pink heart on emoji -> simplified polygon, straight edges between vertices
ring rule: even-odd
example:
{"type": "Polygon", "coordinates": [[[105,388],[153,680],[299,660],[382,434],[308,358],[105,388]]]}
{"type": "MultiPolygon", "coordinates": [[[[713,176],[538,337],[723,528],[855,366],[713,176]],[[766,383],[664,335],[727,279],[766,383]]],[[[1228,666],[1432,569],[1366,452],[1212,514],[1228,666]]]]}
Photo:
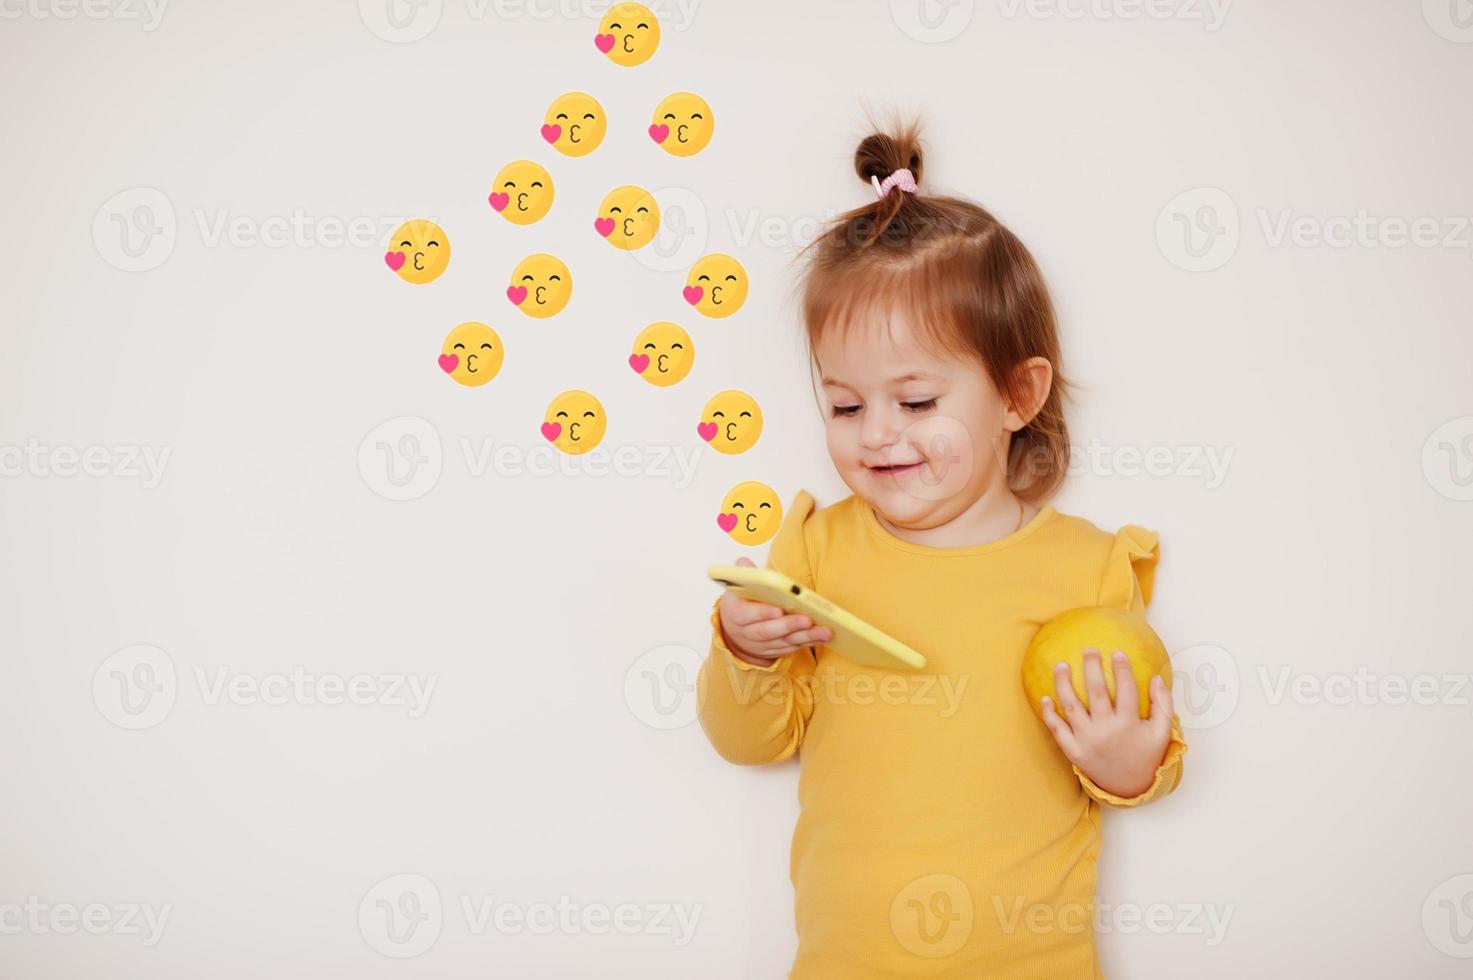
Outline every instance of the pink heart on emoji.
{"type": "Polygon", "coordinates": [[[719,513],[717,519],[718,526],[726,533],[730,533],[736,526],[739,519],[735,513],[719,513]]]}
{"type": "Polygon", "coordinates": [[[613,233],[615,226],[615,221],[611,218],[597,218],[595,222],[595,228],[600,235],[606,238],[613,233]]]}
{"type": "Polygon", "coordinates": [[[457,368],[459,360],[458,355],[452,354],[441,354],[438,359],[439,366],[447,374],[451,373],[457,368]]]}
{"type": "Polygon", "coordinates": [[[719,428],[715,422],[702,422],[698,424],[698,433],[702,439],[708,442],[715,438],[719,428]]]}
{"type": "Polygon", "coordinates": [[[385,254],[385,262],[392,270],[397,272],[404,264],[406,260],[405,253],[398,251],[391,251],[385,254]]]}
{"type": "Polygon", "coordinates": [[[683,288],[683,294],[686,301],[691,305],[695,305],[699,303],[703,295],[703,288],[699,286],[687,286],[683,288]]]}
{"type": "Polygon", "coordinates": [[[595,39],[596,46],[600,52],[607,54],[613,48],[615,41],[615,35],[611,34],[596,34],[595,39]]]}
{"type": "Polygon", "coordinates": [[[560,435],[562,428],[561,424],[556,422],[545,422],[541,424],[541,434],[549,441],[555,441],[560,435]]]}
{"type": "Polygon", "coordinates": [[[662,143],[668,138],[669,132],[669,126],[661,124],[657,125],[652,124],[649,128],[648,132],[652,139],[657,143],[662,143]]]}
{"type": "Polygon", "coordinates": [[[503,211],[509,203],[509,193],[498,193],[494,192],[489,195],[489,202],[493,209],[499,212],[503,211]]]}
{"type": "Polygon", "coordinates": [[[647,369],[650,360],[649,355],[643,354],[630,354],[628,361],[632,369],[637,373],[641,374],[647,369]]]}
{"type": "Polygon", "coordinates": [[[508,299],[514,304],[519,305],[525,300],[528,291],[525,286],[509,286],[506,292],[508,299]]]}
{"type": "Polygon", "coordinates": [[[561,134],[561,126],[557,124],[544,124],[541,128],[541,134],[545,141],[551,144],[556,142],[559,138],[561,134]]]}

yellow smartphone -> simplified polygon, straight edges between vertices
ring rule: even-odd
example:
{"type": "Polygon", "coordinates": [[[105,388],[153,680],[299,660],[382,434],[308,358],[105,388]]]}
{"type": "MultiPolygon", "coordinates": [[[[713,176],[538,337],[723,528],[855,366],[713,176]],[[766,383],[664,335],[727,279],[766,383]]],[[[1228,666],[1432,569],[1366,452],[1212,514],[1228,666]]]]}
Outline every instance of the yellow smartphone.
{"type": "Polygon", "coordinates": [[[855,663],[879,668],[920,669],[926,667],[926,657],[788,577],[772,569],[733,565],[711,565],[707,575],[714,581],[730,588],[745,598],[777,606],[788,612],[806,615],[815,625],[830,629],[834,638],[824,645],[855,663]]]}

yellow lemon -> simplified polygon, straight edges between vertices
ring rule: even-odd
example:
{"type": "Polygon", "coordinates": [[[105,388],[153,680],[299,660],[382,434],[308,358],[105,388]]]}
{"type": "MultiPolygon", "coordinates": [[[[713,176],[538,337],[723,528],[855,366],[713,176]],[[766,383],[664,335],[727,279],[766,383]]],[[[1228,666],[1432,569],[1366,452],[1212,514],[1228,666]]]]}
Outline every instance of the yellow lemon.
{"type": "Polygon", "coordinates": [[[1170,688],[1172,677],[1169,657],[1163,642],[1141,615],[1121,609],[1102,607],[1082,607],[1059,615],[1040,628],[1030,644],[1024,658],[1022,673],[1023,686],[1034,712],[1042,717],[1041,697],[1047,695],[1057,700],[1053,669],[1060,661],[1069,665],[1075,694],[1087,708],[1088,698],[1084,685],[1083,656],[1086,649],[1098,649],[1104,678],[1112,700],[1115,696],[1115,675],[1111,658],[1116,650],[1126,653],[1137,686],[1140,717],[1147,718],[1150,712],[1149,684],[1153,676],[1160,674],[1170,688]]]}

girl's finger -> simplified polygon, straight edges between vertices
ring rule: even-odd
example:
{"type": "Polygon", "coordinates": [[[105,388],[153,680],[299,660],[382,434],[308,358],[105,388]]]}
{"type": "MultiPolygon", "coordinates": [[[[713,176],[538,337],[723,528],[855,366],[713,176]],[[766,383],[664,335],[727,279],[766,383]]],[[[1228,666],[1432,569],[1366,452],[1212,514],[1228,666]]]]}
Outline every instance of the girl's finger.
{"type": "Polygon", "coordinates": [[[1150,686],[1151,712],[1149,722],[1158,736],[1165,740],[1170,736],[1174,714],[1173,700],[1171,690],[1161,675],[1155,675],[1152,679],[1150,686]]]}
{"type": "Polygon", "coordinates": [[[771,641],[781,639],[791,633],[810,628],[812,624],[808,617],[795,614],[785,616],[756,623],[749,627],[750,634],[759,641],[771,641]]]}
{"type": "Polygon", "coordinates": [[[1053,699],[1045,694],[1042,698],[1042,710],[1044,723],[1067,758],[1072,762],[1076,762],[1078,758],[1078,746],[1071,728],[1059,715],[1055,708],[1053,699]]]}
{"type": "Polygon", "coordinates": [[[1107,685],[1104,677],[1099,649],[1089,648],[1084,651],[1083,660],[1083,671],[1086,691],[1088,695],[1091,714],[1108,714],[1112,707],[1107,685]]]}
{"type": "Polygon", "coordinates": [[[721,613],[724,620],[734,626],[744,626],[781,616],[784,612],[778,607],[740,597],[733,592],[729,592],[728,597],[731,601],[723,603],[721,613]]]}
{"type": "Polygon", "coordinates": [[[1072,684],[1072,673],[1068,664],[1061,662],[1055,666],[1054,675],[1056,701],[1073,728],[1089,720],[1089,713],[1077,697],[1072,684]]]}
{"type": "Polygon", "coordinates": [[[815,628],[789,634],[784,638],[786,642],[797,648],[829,642],[832,638],[831,632],[825,628],[815,628]]]}
{"type": "Polygon", "coordinates": [[[1135,679],[1130,667],[1129,660],[1122,651],[1115,651],[1112,657],[1113,669],[1115,680],[1115,710],[1123,717],[1133,719],[1139,717],[1139,695],[1135,679]]]}

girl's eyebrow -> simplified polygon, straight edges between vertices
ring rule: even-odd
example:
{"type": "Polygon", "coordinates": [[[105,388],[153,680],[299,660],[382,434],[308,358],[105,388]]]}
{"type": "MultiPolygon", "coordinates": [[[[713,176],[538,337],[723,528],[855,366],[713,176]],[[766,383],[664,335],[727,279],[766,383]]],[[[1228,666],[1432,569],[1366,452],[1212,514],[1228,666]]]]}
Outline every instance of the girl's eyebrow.
{"type": "MultiPolygon", "coordinates": [[[[921,372],[912,372],[892,379],[889,383],[894,384],[920,380],[944,380],[938,375],[921,372]]],[[[851,387],[848,383],[825,376],[821,380],[822,387],[832,386],[851,387]]]]}

